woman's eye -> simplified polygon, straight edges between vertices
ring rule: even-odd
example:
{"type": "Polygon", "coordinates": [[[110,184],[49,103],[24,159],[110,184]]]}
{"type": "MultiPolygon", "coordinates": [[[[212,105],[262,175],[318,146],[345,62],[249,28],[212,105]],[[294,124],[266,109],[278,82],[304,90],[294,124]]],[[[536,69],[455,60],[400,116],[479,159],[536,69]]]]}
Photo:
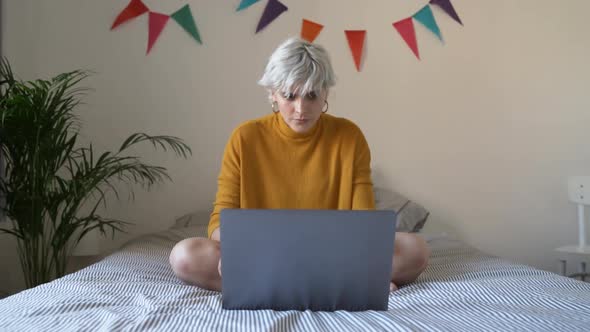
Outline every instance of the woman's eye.
{"type": "Polygon", "coordinates": [[[310,91],[307,95],[307,98],[311,100],[313,100],[317,98],[317,94],[313,91],[311,93],[310,91]]]}
{"type": "Polygon", "coordinates": [[[293,93],[285,93],[284,96],[285,99],[290,100],[294,100],[296,97],[297,96],[293,93]]]}

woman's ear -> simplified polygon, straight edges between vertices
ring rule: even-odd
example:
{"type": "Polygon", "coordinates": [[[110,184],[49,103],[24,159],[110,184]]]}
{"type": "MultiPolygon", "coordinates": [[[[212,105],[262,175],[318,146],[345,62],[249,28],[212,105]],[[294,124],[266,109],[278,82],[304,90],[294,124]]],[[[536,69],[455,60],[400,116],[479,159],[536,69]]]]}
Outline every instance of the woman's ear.
{"type": "Polygon", "coordinates": [[[276,93],[275,91],[269,90],[269,99],[271,103],[271,104],[277,102],[276,93]]]}

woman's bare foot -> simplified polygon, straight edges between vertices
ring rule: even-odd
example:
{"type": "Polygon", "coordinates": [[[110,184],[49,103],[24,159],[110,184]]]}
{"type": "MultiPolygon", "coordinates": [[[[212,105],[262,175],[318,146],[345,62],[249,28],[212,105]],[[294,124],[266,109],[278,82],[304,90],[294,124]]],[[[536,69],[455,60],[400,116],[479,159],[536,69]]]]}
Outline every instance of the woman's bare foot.
{"type": "Polygon", "coordinates": [[[398,290],[398,287],[392,282],[390,282],[390,292],[394,292],[394,291],[398,290]]]}

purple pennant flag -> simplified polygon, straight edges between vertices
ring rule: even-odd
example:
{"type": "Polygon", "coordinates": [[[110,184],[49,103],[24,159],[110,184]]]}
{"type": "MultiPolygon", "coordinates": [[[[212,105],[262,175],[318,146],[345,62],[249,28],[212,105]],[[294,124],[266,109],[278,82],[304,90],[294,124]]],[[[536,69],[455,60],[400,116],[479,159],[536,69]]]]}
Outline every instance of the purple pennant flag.
{"type": "Polygon", "coordinates": [[[257,33],[263,29],[280,15],[288,9],[284,4],[277,0],[269,0],[265,8],[262,16],[259,22],[257,27],[256,32],[257,33]]]}
{"type": "Polygon", "coordinates": [[[463,24],[461,20],[455,10],[450,0],[430,0],[430,4],[439,6],[440,7],[450,16],[456,21],[462,25],[464,25],[463,24]]]}

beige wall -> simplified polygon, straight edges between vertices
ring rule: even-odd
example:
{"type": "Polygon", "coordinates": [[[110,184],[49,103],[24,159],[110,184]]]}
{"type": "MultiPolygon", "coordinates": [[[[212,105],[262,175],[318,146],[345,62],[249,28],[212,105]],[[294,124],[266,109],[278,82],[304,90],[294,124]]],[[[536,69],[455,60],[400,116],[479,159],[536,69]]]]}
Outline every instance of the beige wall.
{"type": "MultiPolygon", "coordinates": [[[[253,35],[264,1],[241,13],[233,12],[239,1],[144,1],[156,11],[169,13],[190,2],[205,45],[199,46],[171,21],[150,55],[146,57],[147,15],[112,32],[109,25],[128,1],[4,1],[3,19],[4,49],[22,78],[44,77],[76,68],[89,68],[98,73],[86,82],[94,90],[79,111],[84,122],[83,133],[98,148],[115,149],[129,133],[137,131],[182,136],[194,149],[194,157],[187,161],[142,150],[147,159],[167,166],[176,181],[146,193],[138,193],[136,201],[111,204],[107,215],[137,222],[128,236],[100,242],[103,250],[113,249],[128,237],[169,227],[173,218],[196,208],[209,208],[213,200],[221,153],[231,129],[240,122],[271,112],[264,91],[256,85],[268,55],[282,39],[298,33],[302,17],[322,22],[326,27],[318,39],[331,53],[339,81],[330,96],[330,112],[355,120],[363,129],[370,144],[380,183],[403,193],[430,209],[429,231],[446,230],[486,252],[546,269],[554,270],[553,247],[576,241],[575,209],[566,201],[566,176],[590,172],[589,139],[590,102],[587,91],[590,81],[590,66],[586,65],[590,50],[586,18],[590,8],[590,1],[578,0],[564,2],[544,0],[453,1],[466,26],[461,27],[436,8],[435,13],[446,42],[443,47],[424,27],[416,25],[422,61],[417,61],[390,24],[413,13],[428,1],[375,1],[344,5],[339,1],[284,1],[291,9],[261,34],[253,35]],[[344,36],[344,29],[368,29],[363,72],[355,70],[344,36]]],[[[2,236],[0,269],[17,271],[13,242],[2,236]]],[[[0,274],[0,288],[12,290],[21,287],[17,277],[0,274]]]]}

